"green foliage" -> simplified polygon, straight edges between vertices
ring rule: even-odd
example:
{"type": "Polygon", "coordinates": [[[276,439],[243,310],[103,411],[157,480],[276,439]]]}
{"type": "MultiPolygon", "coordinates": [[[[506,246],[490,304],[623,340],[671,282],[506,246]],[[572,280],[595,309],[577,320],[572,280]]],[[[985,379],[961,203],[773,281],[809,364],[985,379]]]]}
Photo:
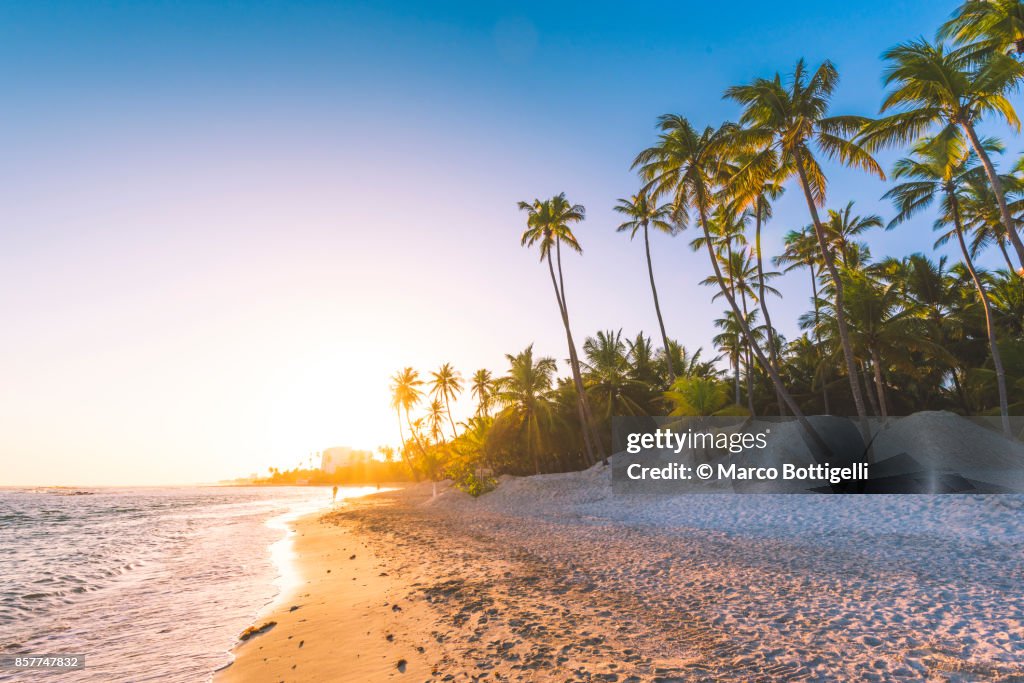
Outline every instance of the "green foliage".
{"type": "MultiPolygon", "coordinates": [[[[561,267],[561,248],[583,252],[572,227],[586,219],[584,206],[571,204],[563,194],[518,204],[528,217],[521,244],[537,247],[550,277],[567,338],[573,379],[559,378],[556,359],[534,353],[533,345],[508,356],[505,373],[477,370],[468,385],[477,406],[473,417],[455,428],[449,404],[463,389],[459,373],[447,363],[431,376],[432,402],[422,414],[423,382],[410,367],[393,377],[393,403],[402,433],[402,461],[412,477],[449,477],[474,496],[491,489],[496,474],[526,474],[578,469],[591,463],[592,434],[603,448],[610,444],[611,418],[619,415],[738,416],[780,411],[783,404],[809,414],[904,413],[942,409],[969,414],[1024,413],[1024,280],[1017,274],[1024,252],[1018,232],[1024,221],[1024,157],[1008,172],[998,172],[991,157],[1005,151],[1001,141],[977,137],[975,127],[994,117],[1020,128],[1011,99],[1024,79],[1024,1],[1018,0],[967,1],[940,30],[938,41],[914,40],[885,52],[887,93],[879,120],[831,112],[840,74],[830,61],[812,68],[800,59],[792,71],[729,88],[724,95],[740,107],[738,122],[702,127],[675,113],[658,117],[656,141],[633,159],[642,187],[613,208],[623,219],[617,230],[643,239],[659,334],[624,337],[621,329],[606,329],[584,338],[581,358],[572,337],[561,267]],[[709,268],[700,277],[728,307],[718,320],[713,358],[685,349],[668,335],[655,281],[650,231],[674,236],[693,224],[701,230],[690,244],[708,253],[709,268]],[[830,206],[826,160],[886,178],[872,152],[904,144],[910,150],[893,168],[894,183],[882,197],[893,202],[895,216],[859,215],[847,196],[830,206]],[[951,242],[961,262],[934,261],[920,252],[901,258],[875,258],[862,239],[868,231],[901,227],[931,211],[939,247],[951,242]],[[810,309],[798,319],[803,334],[789,341],[773,328],[767,298],[781,295],[770,283],[779,274],[765,267],[770,263],[787,272],[804,268],[809,278],[810,309]],[[762,233],[787,182],[797,186],[808,206],[809,226],[787,226],[782,254],[762,253],[762,233]],[[990,249],[1006,268],[987,272],[975,260],[990,249]]],[[[665,309],[686,305],[668,296],[665,309]]]]}

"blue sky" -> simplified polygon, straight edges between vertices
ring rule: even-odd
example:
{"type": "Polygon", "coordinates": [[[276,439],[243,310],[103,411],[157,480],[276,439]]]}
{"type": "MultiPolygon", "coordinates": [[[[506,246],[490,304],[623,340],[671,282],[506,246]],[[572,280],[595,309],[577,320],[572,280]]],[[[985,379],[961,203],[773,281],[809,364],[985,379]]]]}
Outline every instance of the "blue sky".
{"type": "MultiPolygon", "coordinates": [[[[387,376],[406,364],[425,371],[450,360],[467,376],[478,367],[505,368],[504,355],[534,342],[541,353],[564,359],[566,352],[549,283],[535,256],[517,246],[523,222],[515,202],[564,192],[588,208],[588,221],[577,230],[586,254],[566,261],[568,294],[577,340],[602,328],[656,332],[640,245],[615,232],[614,201],[637,190],[631,158],[654,140],[656,116],[670,111],[710,125],[738,115],[719,95],[729,85],[791,69],[797,58],[834,60],[841,73],[836,113],[874,114],[882,97],[880,52],[899,41],[933,33],[955,3],[906,1],[881,3],[611,3],[32,2],[0,5],[0,78],[6,113],[0,126],[1,312],[7,332],[0,341],[0,368],[6,379],[0,409],[12,428],[0,429],[0,457],[18,458],[10,483],[83,482],[208,480],[295,462],[310,451],[341,443],[368,448],[398,440],[387,400],[387,376]]],[[[687,236],[655,239],[655,265],[669,332],[691,348],[708,345],[722,308],[698,282],[709,273],[704,255],[690,253],[687,236]]],[[[892,213],[879,199],[886,186],[858,172],[830,169],[830,207],[855,199],[861,212],[892,213]]],[[[875,256],[931,249],[931,219],[869,238],[875,256]]],[[[809,305],[805,275],[784,278],[773,316],[786,335],[795,337],[797,316],[809,305]]],[[[791,188],[766,231],[766,250],[776,254],[782,234],[809,222],[800,194],[791,188]]]]}

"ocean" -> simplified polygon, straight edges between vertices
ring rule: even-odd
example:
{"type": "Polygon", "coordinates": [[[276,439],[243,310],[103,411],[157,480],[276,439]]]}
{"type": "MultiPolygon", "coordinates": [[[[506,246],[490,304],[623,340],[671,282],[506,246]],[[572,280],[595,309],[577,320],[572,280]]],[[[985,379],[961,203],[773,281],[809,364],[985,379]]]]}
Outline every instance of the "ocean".
{"type": "MultiPolygon", "coordinates": [[[[28,672],[0,667],[0,681],[73,681],[110,683],[124,681],[196,682],[210,680],[214,671],[227,664],[238,635],[293,579],[287,519],[331,505],[330,487],[176,487],[172,488],[0,490],[0,656],[72,654],[85,655],[85,667],[77,670],[35,670],[28,672]]],[[[372,489],[341,488],[337,499],[365,494],[372,489]]]]}

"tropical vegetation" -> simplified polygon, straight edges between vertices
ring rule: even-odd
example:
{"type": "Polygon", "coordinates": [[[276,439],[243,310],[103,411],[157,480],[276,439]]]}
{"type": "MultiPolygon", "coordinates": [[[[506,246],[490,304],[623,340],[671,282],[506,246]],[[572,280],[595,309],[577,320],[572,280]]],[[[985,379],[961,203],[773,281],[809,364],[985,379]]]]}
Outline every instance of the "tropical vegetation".
{"type": "Polygon", "coordinates": [[[471,417],[456,425],[450,405],[465,388],[460,374],[447,362],[425,380],[410,367],[392,377],[392,404],[398,421],[401,459],[419,477],[451,476],[472,493],[486,492],[497,475],[563,471],[592,466],[611,452],[611,420],[618,415],[792,415],[810,428],[804,416],[815,414],[849,415],[867,432],[867,420],[931,410],[1000,417],[1002,430],[1010,432],[1009,415],[1024,414],[1024,160],[1003,159],[1005,144],[978,131],[991,120],[1020,131],[1014,99],[1024,81],[1024,0],[966,1],[930,41],[917,38],[883,53],[885,94],[877,119],[835,111],[839,72],[829,60],[813,66],[799,59],[790,70],[729,87],[723,97],[737,106],[736,121],[697,123],[676,112],[658,117],[656,138],[634,157],[638,188],[613,207],[623,221],[613,228],[643,241],[647,280],[658,328],[652,336],[606,328],[576,342],[566,293],[563,254],[582,255],[585,208],[561,195],[518,202],[524,216],[520,245],[536,249],[555,297],[549,320],[558,319],[565,335],[567,376],[559,375],[559,359],[529,347],[506,355],[506,367],[475,370],[467,386],[477,406],[471,417]],[[714,351],[687,349],[674,340],[663,312],[686,304],[656,285],[660,255],[651,234],[672,236],[691,234],[690,246],[706,256],[707,271],[697,277],[726,308],[715,321],[714,351]],[[799,318],[799,336],[787,339],[774,324],[772,279],[795,270],[807,270],[810,309],[799,318]],[[839,165],[883,179],[893,214],[885,217],[859,211],[854,199],[830,183],[827,170],[839,165]],[[922,247],[908,256],[876,256],[863,239],[876,230],[912,230],[922,247]],[[804,225],[777,225],[772,209],[785,191],[797,192],[807,211],[804,225]],[[764,253],[764,231],[784,236],[784,248],[777,254],[764,253]],[[890,148],[902,155],[889,170],[875,155],[890,148]],[[955,258],[927,254],[948,243],[955,248],[955,258]],[[988,251],[1001,267],[986,269],[980,264],[988,251]]]}

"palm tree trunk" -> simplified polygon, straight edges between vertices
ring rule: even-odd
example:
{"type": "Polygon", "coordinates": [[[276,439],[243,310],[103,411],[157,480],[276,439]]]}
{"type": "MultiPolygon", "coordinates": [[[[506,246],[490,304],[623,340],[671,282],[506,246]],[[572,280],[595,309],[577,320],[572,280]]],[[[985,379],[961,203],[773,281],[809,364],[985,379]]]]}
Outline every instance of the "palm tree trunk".
{"type": "MultiPolygon", "coordinates": [[[[406,406],[405,410],[407,426],[409,429],[412,436],[420,451],[421,457],[425,455],[425,449],[417,433],[413,428],[413,427],[408,406],[406,406]]],[[[419,474],[416,469],[411,467],[411,461],[410,463],[410,467],[413,471],[414,480],[419,481],[419,474]]]]}
{"type": "Polygon", "coordinates": [[[592,447],[592,456],[595,462],[598,456],[606,466],[607,460],[604,455],[599,436],[596,432],[594,420],[585,391],[580,370],[580,365],[572,335],[569,321],[566,296],[560,254],[560,239],[556,239],[556,253],[560,298],[562,309],[563,321],[566,331],[574,382],[585,420],[583,427],[585,432],[589,431],[592,447]]]}
{"type": "Polygon", "coordinates": [[[577,406],[588,465],[592,466],[595,462],[595,456],[588,423],[586,411],[584,407],[582,382],[577,365],[574,361],[575,357],[574,343],[572,338],[567,315],[554,271],[552,260],[549,253],[547,259],[549,271],[563,323],[566,332],[574,384],[577,394],[577,406]]]}
{"type": "Polygon", "coordinates": [[[663,341],[666,358],[666,363],[670,381],[670,385],[675,382],[676,376],[671,357],[666,329],[664,324],[654,277],[649,243],[648,228],[646,222],[644,225],[644,240],[646,257],[651,288],[659,326],[663,341]]]}
{"type": "Polygon", "coordinates": [[[872,414],[877,417],[881,415],[875,392],[872,391],[871,382],[872,373],[869,361],[865,361],[862,370],[862,378],[864,385],[864,390],[871,408],[872,414]]]}
{"type": "Polygon", "coordinates": [[[801,155],[797,150],[795,157],[796,165],[802,188],[809,208],[817,239],[825,264],[829,271],[834,283],[836,300],[836,314],[838,330],[848,372],[850,385],[860,425],[861,434],[865,444],[870,443],[871,439],[864,400],[859,384],[857,367],[849,334],[844,307],[844,289],[842,280],[825,237],[824,230],[812,195],[801,155]]]}
{"type": "MultiPolygon", "coordinates": [[[[831,454],[831,450],[806,418],[797,404],[785,388],[777,371],[768,361],[764,354],[756,344],[750,344],[760,364],[768,373],[776,389],[781,395],[800,425],[812,440],[822,456],[826,457],[831,454]]],[[[741,313],[726,284],[713,247],[709,230],[706,207],[700,205],[700,221],[705,237],[705,242],[718,284],[720,289],[730,305],[734,314],[739,318],[741,313]]],[[[754,339],[745,321],[741,317],[740,322],[741,330],[748,341],[754,339]]]]}
{"type": "Polygon", "coordinates": [[[402,424],[401,413],[400,409],[396,406],[396,414],[398,422],[400,433],[400,439],[403,450],[404,450],[405,444],[404,430],[402,424]]]}
{"type": "Polygon", "coordinates": [[[453,439],[457,438],[457,431],[456,426],[452,417],[452,414],[450,409],[448,393],[449,392],[445,391],[444,395],[446,411],[448,415],[453,432],[453,439]]]}
{"type": "Polygon", "coordinates": [[[824,357],[822,353],[819,328],[820,322],[820,309],[817,288],[816,276],[813,259],[809,263],[811,276],[812,292],[815,321],[815,339],[817,347],[821,371],[821,377],[824,408],[824,412],[827,416],[831,413],[830,408],[828,389],[828,384],[827,367],[824,362],[824,357]]]}
{"type": "Polygon", "coordinates": [[[1024,244],[1017,232],[1016,224],[1009,211],[1002,183],[987,152],[978,138],[972,123],[964,121],[961,125],[969,137],[972,146],[981,161],[997,200],[1001,218],[1011,243],[1016,251],[1018,259],[1021,264],[1020,274],[1024,275],[1024,244]]]}
{"type": "MultiPolygon", "coordinates": [[[[755,247],[759,289],[760,307],[764,316],[769,350],[769,359],[778,371],[779,366],[778,351],[776,344],[774,331],[766,300],[766,291],[762,256],[761,237],[762,217],[760,199],[755,206],[755,247]]],[[[780,394],[776,390],[776,397],[779,409],[781,415],[785,415],[785,408],[780,394]]]]}
{"type": "Polygon", "coordinates": [[[400,455],[403,461],[409,466],[409,462],[406,452],[406,443],[404,435],[404,430],[402,424],[401,409],[396,405],[396,414],[400,431],[401,449],[400,455]]]}
{"type": "Polygon", "coordinates": [[[740,342],[739,337],[737,334],[735,352],[733,356],[734,384],[734,402],[737,406],[741,404],[740,373],[740,342]]]}
{"type": "Polygon", "coordinates": [[[877,348],[873,345],[870,350],[874,372],[874,379],[878,397],[878,402],[883,423],[887,422],[888,413],[881,369],[881,364],[877,348]]]}
{"type": "MultiPolygon", "coordinates": [[[[746,384],[748,409],[752,418],[755,414],[753,399],[753,383],[752,366],[751,349],[748,343],[745,354],[746,384]]],[[[742,309],[745,320],[748,319],[748,311],[745,290],[741,290],[742,309]]]]}
{"type": "Polygon", "coordinates": [[[961,224],[958,201],[955,195],[951,197],[954,221],[954,226],[960,248],[965,260],[965,264],[972,278],[981,301],[985,315],[986,327],[993,364],[996,375],[1002,427],[1005,435],[1009,437],[1014,435],[1010,424],[1008,406],[1008,399],[1005,372],[998,347],[996,332],[991,311],[991,305],[986,291],[974,265],[965,241],[961,224]]]}
{"type": "Polygon", "coordinates": [[[1011,273],[1015,270],[1006,248],[1005,241],[997,238],[996,242],[999,249],[1006,264],[1008,269],[1011,273]]]}

